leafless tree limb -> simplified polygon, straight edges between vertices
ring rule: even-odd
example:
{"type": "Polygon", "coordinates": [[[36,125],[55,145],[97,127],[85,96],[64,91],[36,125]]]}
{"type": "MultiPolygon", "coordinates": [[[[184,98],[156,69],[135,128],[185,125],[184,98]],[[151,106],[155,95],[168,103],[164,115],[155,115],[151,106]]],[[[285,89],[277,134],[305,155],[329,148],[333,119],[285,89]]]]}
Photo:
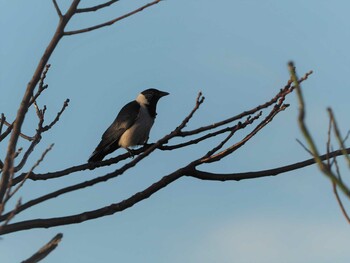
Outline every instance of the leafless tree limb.
{"type": "Polygon", "coordinates": [[[299,103],[299,110],[298,123],[301,130],[307,142],[319,168],[331,181],[336,183],[337,185],[346,196],[350,198],[350,189],[345,185],[343,181],[338,179],[334,174],[322,161],[319,157],[320,156],[312,137],[305,123],[305,104],[300,86],[299,85],[298,79],[293,62],[289,62],[289,69],[292,79],[295,84],[299,103]]]}
{"type": "Polygon", "coordinates": [[[163,0],[156,0],[147,4],[128,13],[116,18],[101,24],[78,30],[64,32],[64,35],[72,35],[79,34],[91,31],[104,27],[112,25],[117,22],[131,16],[144,10],[145,9],[161,2],[163,0]]]}
{"type": "Polygon", "coordinates": [[[42,126],[42,131],[45,132],[52,128],[59,120],[60,117],[65,110],[68,106],[70,100],[68,99],[66,99],[61,109],[57,114],[55,118],[50,124],[43,127],[42,126]]]}
{"type": "Polygon", "coordinates": [[[59,16],[60,20],[63,16],[62,13],[58,5],[56,0],[52,0],[56,11],[58,16],[59,16]]]}
{"type": "Polygon", "coordinates": [[[112,0],[107,2],[106,2],[102,4],[91,7],[85,8],[78,8],[76,11],[76,13],[81,13],[92,12],[97,11],[101,9],[109,6],[119,1],[120,0],[112,0]]]}
{"type": "MultiPolygon", "coordinates": [[[[2,129],[3,124],[5,124],[8,128],[2,135],[1,133],[1,128],[0,130],[0,142],[5,138],[6,138],[8,134],[10,134],[11,131],[13,127],[13,122],[12,124],[6,121],[6,120],[5,116],[3,120],[3,118],[1,118],[0,123],[2,129]]],[[[34,136],[29,136],[22,133],[20,133],[19,136],[26,140],[31,141],[34,139],[34,136]]]]}
{"type": "Polygon", "coordinates": [[[44,246],[33,255],[29,258],[26,260],[22,261],[22,263],[35,263],[40,261],[46,257],[48,255],[57,247],[63,236],[63,235],[64,234],[60,233],[53,238],[44,246]]]}
{"type": "Polygon", "coordinates": [[[78,3],[79,5],[80,0],[74,0],[68,10],[64,17],[60,20],[55,33],[44,53],[40,60],[38,65],[34,73],[32,78],[28,84],[21,103],[17,113],[16,119],[14,123],[10,139],[9,141],[7,153],[2,171],[2,175],[0,183],[0,203],[2,203],[7,188],[9,183],[9,180],[13,172],[13,168],[14,156],[18,139],[25,116],[27,112],[30,101],[33,96],[33,92],[40,79],[42,73],[50,57],[56,46],[60,40],[63,36],[64,28],[75,13],[78,3]]]}
{"type": "MultiPolygon", "coordinates": [[[[40,164],[44,159],[47,153],[53,148],[54,144],[51,144],[42,154],[41,156],[37,161],[31,168],[27,174],[23,179],[12,192],[8,191],[9,194],[8,195],[4,202],[5,203],[21,188],[27,179],[30,173],[34,171],[34,169],[40,165],[40,164]]],[[[10,187],[9,189],[11,189],[10,187]]]]}

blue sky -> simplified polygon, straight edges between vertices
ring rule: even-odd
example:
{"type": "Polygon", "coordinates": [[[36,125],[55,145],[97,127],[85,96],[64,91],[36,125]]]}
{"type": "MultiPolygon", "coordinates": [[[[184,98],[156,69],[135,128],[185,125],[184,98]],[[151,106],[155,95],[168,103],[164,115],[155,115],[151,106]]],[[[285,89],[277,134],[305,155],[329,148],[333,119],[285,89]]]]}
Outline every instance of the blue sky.
{"type": "MultiPolygon", "coordinates": [[[[159,102],[157,119],[150,136],[150,141],[155,141],[176,127],[192,108],[198,91],[205,93],[206,101],[188,128],[193,128],[226,118],[258,105],[271,98],[288,80],[287,62],[292,59],[296,64],[300,76],[312,69],[315,73],[303,85],[307,108],[307,120],[322,152],[325,148],[327,122],[326,107],[332,106],[344,135],[348,129],[349,96],[348,79],[350,71],[348,1],[335,1],[222,0],[218,1],[168,0],[113,26],[89,33],[63,38],[50,60],[51,68],[46,79],[50,87],[40,98],[39,105],[48,105],[47,118],[53,118],[66,98],[70,98],[71,103],[58,125],[45,136],[30,160],[33,164],[47,146],[54,142],[55,146],[37,171],[54,171],[85,162],[105,130],[125,103],[134,99],[140,91],[152,87],[171,93],[159,102]]],[[[29,256],[58,232],[63,232],[64,237],[59,247],[47,258],[46,262],[117,262],[223,262],[249,263],[253,262],[346,263],[350,256],[348,246],[350,239],[349,228],[341,213],[333,195],[330,183],[313,167],[271,178],[235,182],[204,182],[189,178],[181,179],[147,199],[122,213],[77,225],[27,231],[4,236],[0,241],[1,262],[18,262],[29,256]]],[[[0,111],[5,113],[8,119],[13,119],[25,88],[57,24],[57,17],[51,1],[0,1],[0,28],[2,37],[0,47],[0,111]]],[[[185,150],[167,153],[157,152],[124,175],[92,188],[58,198],[24,213],[16,220],[59,216],[95,209],[121,200],[142,189],[163,176],[206,152],[215,141],[185,150]]],[[[209,171],[224,172],[251,171],[272,168],[309,158],[308,154],[294,141],[301,138],[297,125],[297,99],[294,93],[287,99],[291,107],[276,117],[274,121],[244,147],[219,163],[206,166],[209,171]]],[[[28,182],[21,195],[25,201],[67,185],[102,175],[118,166],[76,174],[62,180],[34,183],[28,182]]],[[[73,30],[114,18],[148,1],[123,1],[99,13],[81,15],[72,21],[69,28],[73,30]]],[[[22,131],[31,134],[36,124],[36,115],[30,111],[22,131]]],[[[81,6],[90,6],[99,1],[82,1],[81,6]]],[[[0,147],[0,157],[4,157],[6,148],[4,144],[0,147]]],[[[64,9],[67,1],[58,1],[64,9]]],[[[18,146],[27,146],[22,140],[18,146]]]]}

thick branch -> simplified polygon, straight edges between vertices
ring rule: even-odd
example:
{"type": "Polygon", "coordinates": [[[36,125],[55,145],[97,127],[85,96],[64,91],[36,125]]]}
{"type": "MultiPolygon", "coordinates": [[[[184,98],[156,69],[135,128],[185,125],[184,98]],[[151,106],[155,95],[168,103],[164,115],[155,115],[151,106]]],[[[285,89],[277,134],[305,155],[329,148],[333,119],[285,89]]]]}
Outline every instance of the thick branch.
{"type": "Polygon", "coordinates": [[[26,260],[22,261],[22,263],[35,263],[40,261],[46,257],[49,254],[57,247],[63,236],[63,234],[61,233],[59,233],[44,246],[37,251],[36,253],[26,260]]]}
{"type": "MultiPolygon", "coordinates": [[[[98,183],[104,182],[111,179],[116,177],[122,174],[129,169],[133,167],[139,162],[149,155],[161,145],[177,135],[186,125],[193,116],[195,112],[199,109],[200,105],[204,102],[204,98],[201,93],[199,93],[196,102],[195,106],[185,119],[181,123],[181,124],[170,133],[159,140],[154,144],[146,148],[144,152],[131,161],[120,168],[111,173],[80,183],[66,187],[42,196],[27,202],[20,206],[16,209],[15,214],[16,214],[28,208],[48,200],[69,192],[76,191],[76,190],[92,186],[98,183]]],[[[7,215],[0,216],[0,221],[8,216],[7,215]]],[[[14,211],[9,212],[13,213],[14,211]]]]}
{"type": "Polygon", "coordinates": [[[0,229],[0,235],[34,228],[48,228],[56,226],[72,224],[80,223],[85,221],[90,220],[117,213],[131,207],[135,204],[143,200],[149,198],[153,194],[171,183],[184,175],[185,175],[186,169],[180,169],[175,172],[165,176],[160,180],[144,190],[135,194],[129,198],[117,203],[112,204],[108,206],[98,209],[82,213],[69,216],[53,218],[39,219],[29,220],[11,224],[4,226],[0,229]]]}

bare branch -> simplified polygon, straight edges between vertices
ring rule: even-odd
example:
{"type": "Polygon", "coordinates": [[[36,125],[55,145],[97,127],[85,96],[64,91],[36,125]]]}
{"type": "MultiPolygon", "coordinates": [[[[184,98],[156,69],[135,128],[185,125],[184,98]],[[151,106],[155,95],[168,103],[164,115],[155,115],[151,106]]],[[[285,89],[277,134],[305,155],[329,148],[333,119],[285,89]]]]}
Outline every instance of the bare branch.
{"type": "Polygon", "coordinates": [[[85,8],[78,8],[76,11],[76,13],[80,13],[93,12],[98,10],[109,6],[119,1],[120,0],[113,0],[109,1],[105,3],[91,7],[85,8]]]}
{"type": "Polygon", "coordinates": [[[305,105],[300,85],[299,84],[298,79],[293,62],[289,62],[288,64],[291,77],[295,85],[298,99],[299,103],[299,110],[298,123],[302,133],[308,144],[317,164],[320,169],[332,182],[336,183],[343,193],[350,199],[350,190],[343,182],[343,181],[338,179],[328,166],[324,164],[320,158],[319,153],[312,137],[305,123],[305,105]]]}
{"type": "MultiPolygon", "coordinates": [[[[76,190],[92,186],[98,183],[105,182],[122,174],[129,169],[134,166],[139,162],[150,154],[160,146],[166,142],[170,139],[176,136],[185,126],[199,108],[202,103],[204,102],[204,98],[201,93],[199,93],[196,100],[196,103],[193,109],[185,119],[181,123],[181,124],[170,133],[162,138],[152,145],[146,148],[141,154],[131,161],[115,171],[105,175],[80,183],[63,188],[48,194],[42,196],[32,200],[22,205],[18,208],[16,214],[30,207],[69,192],[76,191],[76,190]]],[[[0,217],[0,222],[7,215],[3,215],[5,216],[0,217]]]]}
{"type": "MultiPolygon", "coordinates": [[[[2,141],[11,131],[13,127],[13,122],[12,124],[6,121],[6,119],[4,116],[4,120],[2,117],[0,121],[1,127],[1,129],[4,123],[8,128],[8,133],[6,130],[0,137],[0,141],[2,141]],[[6,134],[6,136],[2,137],[5,132],[6,134]]],[[[19,136],[26,140],[31,141],[34,139],[34,136],[29,136],[22,133],[20,133],[19,136]]],[[[1,134],[1,130],[0,132],[1,134]]]]}
{"type": "Polygon", "coordinates": [[[87,32],[91,31],[104,27],[112,25],[117,22],[131,16],[144,10],[145,9],[157,4],[163,0],[156,0],[154,1],[149,3],[133,11],[116,18],[101,24],[86,28],[78,30],[64,32],[64,35],[73,35],[87,32]]]}
{"type": "Polygon", "coordinates": [[[40,261],[46,257],[49,254],[57,247],[63,236],[63,234],[61,233],[59,233],[44,246],[37,251],[36,253],[26,260],[22,261],[22,263],[35,263],[40,261]]]}
{"type": "MultiPolygon", "coordinates": [[[[183,176],[188,176],[204,180],[226,181],[231,180],[239,181],[240,180],[257,178],[276,175],[299,169],[314,164],[316,159],[312,158],[305,161],[273,169],[256,172],[238,173],[226,174],[210,173],[193,169],[196,163],[193,162],[187,166],[180,169],[166,176],[143,191],[137,193],[129,198],[117,203],[98,209],[74,215],[54,218],[29,220],[11,224],[0,230],[0,234],[5,234],[18,231],[35,228],[47,228],[62,225],[80,223],[84,221],[93,219],[120,212],[149,197],[156,192],[183,176]]],[[[328,155],[326,154],[319,157],[324,161],[328,156],[333,157],[343,154],[341,150],[332,152],[328,155]]],[[[350,148],[346,150],[350,154],[350,148]]],[[[0,218],[3,219],[5,215],[0,218]]]]}
{"type": "MultiPolygon", "coordinates": [[[[284,174],[291,171],[298,170],[305,167],[315,164],[315,158],[311,158],[304,161],[272,169],[258,171],[254,172],[232,173],[212,173],[198,170],[194,170],[192,174],[187,175],[193,177],[203,180],[218,181],[237,181],[249,179],[253,179],[270,176],[275,176],[280,174],[284,174]]],[[[327,158],[331,158],[342,155],[342,150],[337,150],[320,156],[320,160],[327,160],[327,158]]],[[[346,153],[350,153],[350,148],[348,148],[346,153]]]]}
{"type": "Polygon", "coordinates": [[[45,51],[39,62],[35,71],[31,79],[28,84],[17,113],[16,119],[14,123],[11,136],[9,141],[7,153],[2,171],[2,175],[0,183],[0,203],[2,203],[6,190],[8,186],[10,177],[13,170],[14,155],[19,136],[24,119],[29,107],[31,99],[33,95],[34,90],[40,80],[42,72],[44,71],[45,66],[58,43],[63,36],[64,29],[71,18],[75,13],[77,7],[80,1],[81,0],[73,0],[73,1],[63,19],[60,20],[55,33],[45,51]]]}
{"type": "Polygon", "coordinates": [[[271,112],[261,123],[259,123],[257,127],[239,142],[218,153],[214,155],[209,155],[213,152],[211,151],[209,152],[199,160],[197,161],[200,163],[209,163],[216,162],[229,155],[241,147],[254,136],[263,128],[269,123],[270,123],[275,116],[280,112],[284,110],[289,105],[282,105],[282,107],[275,105],[274,109],[271,112]]]}
{"type": "Polygon", "coordinates": [[[60,117],[68,105],[70,100],[68,99],[66,99],[61,109],[57,114],[55,118],[50,124],[43,127],[42,130],[44,132],[48,131],[50,129],[58,122],[60,117]]]}
{"type": "Polygon", "coordinates": [[[4,202],[6,202],[21,188],[27,179],[29,175],[33,172],[35,168],[39,166],[40,164],[44,159],[47,153],[53,148],[54,144],[51,144],[42,154],[40,158],[37,161],[31,168],[27,174],[15,189],[10,193],[9,193],[4,202]]]}
{"type": "Polygon", "coordinates": [[[56,0],[52,0],[56,11],[58,16],[59,16],[60,20],[63,16],[62,13],[58,5],[56,0]]]}
{"type": "Polygon", "coordinates": [[[312,152],[298,139],[296,139],[297,143],[307,152],[312,156],[312,152]]]}
{"type": "Polygon", "coordinates": [[[0,229],[0,235],[7,234],[16,231],[20,231],[35,228],[48,228],[56,226],[81,223],[85,221],[94,219],[120,212],[129,208],[141,201],[148,198],[155,193],[181,177],[185,175],[185,173],[190,171],[190,167],[186,167],[177,171],[166,176],[161,179],[144,190],[135,194],[132,196],[118,203],[116,203],[103,207],[99,209],[89,211],[79,214],[68,216],[54,218],[38,219],[24,221],[7,225],[0,229]]]}
{"type": "MultiPolygon", "coordinates": [[[[4,223],[0,226],[0,230],[1,232],[1,228],[7,225],[13,218],[16,214],[17,212],[18,206],[19,208],[22,203],[22,199],[20,197],[17,201],[15,208],[9,213],[6,214],[6,215],[2,221],[4,221],[4,223]]],[[[1,206],[0,210],[0,214],[2,214],[4,206],[1,206]]]]}
{"type": "Polygon", "coordinates": [[[334,182],[332,182],[333,190],[334,193],[339,206],[341,210],[343,215],[349,224],[350,224],[350,218],[341,200],[338,192],[336,183],[334,182]]]}
{"type": "Polygon", "coordinates": [[[339,145],[344,152],[343,156],[344,156],[348,163],[349,169],[350,167],[350,158],[346,152],[345,150],[345,146],[344,141],[341,136],[340,132],[338,128],[337,121],[336,123],[335,117],[331,108],[328,108],[327,110],[329,114],[330,121],[333,123],[333,127],[335,134],[336,137],[338,141],[339,145]]]}
{"type": "Polygon", "coordinates": [[[0,126],[0,136],[2,132],[3,124],[5,123],[6,119],[4,113],[1,113],[0,126]]]}
{"type": "MultiPolygon", "coordinates": [[[[282,89],[269,101],[256,107],[246,111],[242,112],[242,113],[222,121],[205,126],[192,130],[188,131],[184,131],[180,133],[180,136],[185,137],[185,136],[189,136],[213,129],[218,127],[241,119],[247,116],[254,114],[259,111],[267,108],[276,103],[280,99],[285,97],[295,89],[295,86],[291,86],[292,82],[290,79],[288,82],[283,89],[282,89]]],[[[306,80],[307,80],[309,76],[314,72],[312,71],[308,71],[300,80],[299,78],[299,83],[301,83],[306,80]]]]}

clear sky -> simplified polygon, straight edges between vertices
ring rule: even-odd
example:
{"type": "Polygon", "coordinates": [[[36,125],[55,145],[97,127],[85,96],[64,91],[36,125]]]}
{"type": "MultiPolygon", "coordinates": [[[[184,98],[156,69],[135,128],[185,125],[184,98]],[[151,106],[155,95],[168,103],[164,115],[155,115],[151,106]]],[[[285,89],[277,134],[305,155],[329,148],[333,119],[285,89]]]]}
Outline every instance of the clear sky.
{"type": "MultiPolygon", "coordinates": [[[[37,172],[54,171],[85,162],[100,139],[101,135],[124,104],[134,99],[140,91],[152,87],[171,93],[158,104],[158,115],[149,140],[155,141],[176,127],[192,108],[199,90],[207,97],[205,103],[188,127],[193,128],[226,118],[263,103],[272,97],[284,86],[288,79],[287,61],[295,60],[300,76],[312,69],[315,73],[303,84],[308,113],[307,120],[322,151],[325,147],[327,127],[326,107],[332,105],[344,135],[348,129],[350,56],[349,1],[301,0],[218,0],[168,0],[113,26],[81,35],[63,38],[50,60],[52,66],[47,77],[49,88],[40,98],[39,105],[48,105],[47,118],[54,117],[66,98],[70,98],[70,105],[57,126],[45,136],[30,160],[33,164],[47,146],[54,142],[55,146],[37,172]]],[[[31,230],[3,236],[0,242],[0,262],[18,262],[28,257],[58,232],[62,232],[64,237],[58,248],[44,262],[129,262],[176,263],[180,262],[295,263],[349,262],[350,229],[342,215],[333,195],[330,183],[313,167],[275,177],[235,182],[205,182],[190,178],[183,178],[144,201],[121,213],[76,225],[47,229],[31,230]]],[[[10,121],[14,118],[25,88],[57,24],[57,16],[50,0],[18,1],[0,0],[0,112],[4,112],[10,121]]],[[[164,175],[205,153],[215,141],[182,151],[170,152],[157,152],[124,175],[92,188],[60,197],[25,213],[16,219],[41,218],[68,215],[97,208],[117,202],[146,187],[164,175]]],[[[293,94],[287,99],[291,106],[239,151],[219,163],[206,166],[208,170],[221,173],[258,170],[272,168],[310,158],[294,139],[301,138],[296,122],[297,112],[297,97],[293,94]]],[[[93,178],[116,169],[118,165],[99,170],[79,173],[68,178],[36,183],[28,182],[21,195],[24,201],[67,185],[93,178]]],[[[148,1],[122,1],[99,13],[81,15],[71,22],[69,29],[77,29],[114,18],[148,1]]],[[[22,131],[31,135],[36,124],[36,115],[30,111],[22,131]]],[[[82,1],[81,6],[90,6],[99,1],[82,1]]],[[[4,158],[6,147],[1,144],[0,157],[4,158]]],[[[58,1],[63,9],[70,1],[58,1]]],[[[18,146],[27,146],[22,140],[18,146]]]]}

